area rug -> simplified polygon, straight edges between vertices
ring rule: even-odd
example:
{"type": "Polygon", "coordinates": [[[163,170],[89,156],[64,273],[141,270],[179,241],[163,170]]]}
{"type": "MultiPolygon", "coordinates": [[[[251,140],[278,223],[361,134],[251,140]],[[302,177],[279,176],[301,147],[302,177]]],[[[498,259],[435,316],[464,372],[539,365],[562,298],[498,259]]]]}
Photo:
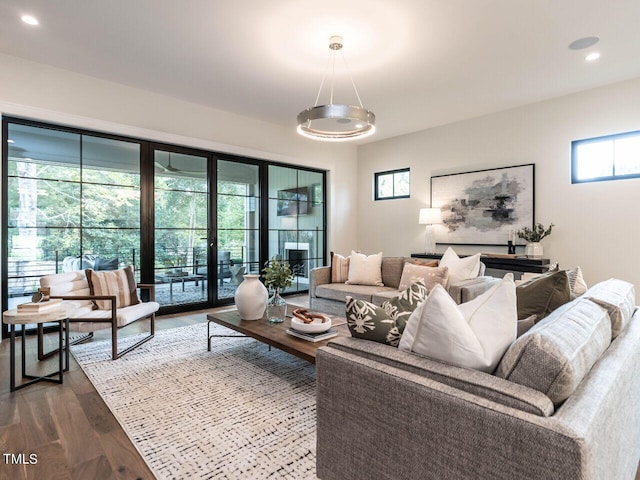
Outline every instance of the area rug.
{"type": "MultiPolygon", "coordinates": [[[[97,390],[158,479],[249,479],[270,478],[315,479],[315,366],[249,338],[213,338],[211,352],[207,352],[207,324],[202,323],[184,327],[159,331],[154,339],[115,361],[110,360],[110,341],[96,342],[72,347],[72,353],[97,390]]],[[[213,325],[217,334],[235,334],[224,327],[213,325]]]]}

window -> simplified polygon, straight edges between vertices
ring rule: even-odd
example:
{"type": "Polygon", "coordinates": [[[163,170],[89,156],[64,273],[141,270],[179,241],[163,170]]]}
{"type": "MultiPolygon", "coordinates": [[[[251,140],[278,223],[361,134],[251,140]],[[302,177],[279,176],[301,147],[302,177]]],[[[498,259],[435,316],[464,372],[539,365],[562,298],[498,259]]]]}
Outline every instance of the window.
{"type": "Polygon", "coordinates": [[[404,198],[410,198],[410,168],[405,169],[402,169],[375,173],[375,200],[380,200],[404,198]]]}
{"type": "Polygon", "coordinates": [[[572,141],[572,183],[576,183],[631,178],[640,178],[640,131],[631,132],[576,141],[572,141]]]}

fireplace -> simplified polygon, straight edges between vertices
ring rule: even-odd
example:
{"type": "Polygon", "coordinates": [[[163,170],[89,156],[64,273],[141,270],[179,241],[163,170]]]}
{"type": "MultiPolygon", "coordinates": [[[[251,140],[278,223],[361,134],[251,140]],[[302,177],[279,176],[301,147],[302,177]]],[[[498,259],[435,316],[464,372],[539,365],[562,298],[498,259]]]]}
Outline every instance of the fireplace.
{"type": "Polygon", "coordinates": [[[308,262],[307,260],[309,256],[309,244],[307,243],[285,242],[284,247],[284,256],[296,274],[300,277],[308,278],[308,262]]]}

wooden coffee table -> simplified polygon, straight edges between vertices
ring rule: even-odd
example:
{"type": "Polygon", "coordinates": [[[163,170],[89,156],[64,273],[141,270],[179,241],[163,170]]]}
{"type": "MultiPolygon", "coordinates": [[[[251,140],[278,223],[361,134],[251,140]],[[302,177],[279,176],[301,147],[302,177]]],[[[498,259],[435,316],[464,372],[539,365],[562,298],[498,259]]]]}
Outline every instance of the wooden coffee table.
{"type": "MultiPolygon", "coordinates": [[[[241,319],[239,314],[236,309],[233,310],[208,314],[208,351],[211,351],[211,339],[217,337],[229,337],[240,336],[253,338],[261,342],[296,356],[311,363],[315,363],[317,350],[333,339],[329,339],[317,342],[312,342],[289,335],[285,331],[291,327],[291,320],[288,316],[284,322],[277,324],[272,324],[267,321],[266,316],[259,320],[250,321],[241,319]],[[210,323],[215,323],[240,333],[242,335],[230,335],[210,334],[210,323]]],[[[339,336],[350,336],[345,317],[329,315],[332,320],[333,327],[337,330],[339,336]]],[[[294,307],[288,306],[286,311],[290,312],[294,307]]]]}

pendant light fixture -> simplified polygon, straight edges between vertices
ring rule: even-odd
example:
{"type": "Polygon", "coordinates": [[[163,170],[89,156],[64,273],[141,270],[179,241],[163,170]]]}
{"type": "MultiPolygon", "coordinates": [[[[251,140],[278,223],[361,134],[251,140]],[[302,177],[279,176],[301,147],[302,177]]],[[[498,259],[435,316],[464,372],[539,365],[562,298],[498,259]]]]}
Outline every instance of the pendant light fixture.
{"type": "Polygon", "coordinates": [[[334,89],[335,59],[337,52],[341,54],[348,73],[348,68],[342,51],[343,39],[339,36],[331,36],[329,46],[331,53],[331,62],[332,72],[330,90],[330,100],[328,105],[318,105],[326,77],[326,72],[322,79],[315,104],[298,114],[297,119],[298,125],[297,129],[298,133],[312,139],[330,141],[341,141],[361,138],[371,135],[375,132],[375,116],[373,112],[364,108],[351,74],[349,75],[359,106],[333,103],[334,89]]]}

